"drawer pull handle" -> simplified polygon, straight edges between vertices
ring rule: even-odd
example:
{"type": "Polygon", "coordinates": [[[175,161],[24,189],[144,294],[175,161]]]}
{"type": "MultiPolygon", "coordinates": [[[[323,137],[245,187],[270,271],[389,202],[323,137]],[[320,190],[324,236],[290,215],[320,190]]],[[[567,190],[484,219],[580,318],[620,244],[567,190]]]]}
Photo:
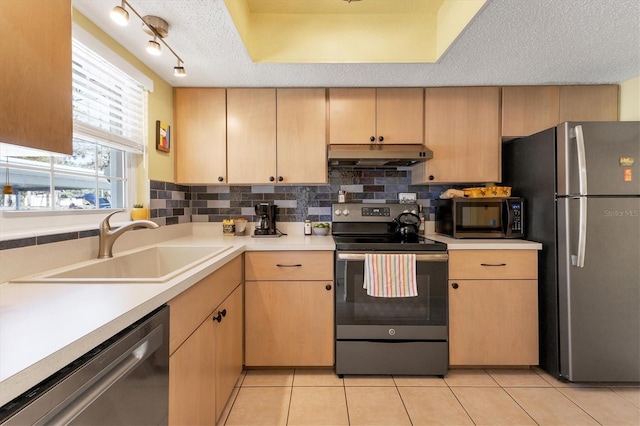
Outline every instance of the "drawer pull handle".
{"type": "Polygon", "coordinates": [[[285,267],[289,268],[298,267],[302,267],[302,264],[294,264],[288,265],[280,264],[276,264],[277,267],[285,267]]]}
{"type": "Polygon", "coordinates": [[[494,264],[481,263],[481,266],[486,266],[499,267],[508,265],[506,263],[494,264]]]}

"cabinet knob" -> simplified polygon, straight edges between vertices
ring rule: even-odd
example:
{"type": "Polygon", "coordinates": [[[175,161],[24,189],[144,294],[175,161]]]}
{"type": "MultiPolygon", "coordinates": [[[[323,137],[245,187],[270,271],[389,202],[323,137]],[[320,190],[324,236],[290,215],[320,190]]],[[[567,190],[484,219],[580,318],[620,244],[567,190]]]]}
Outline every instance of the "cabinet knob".
{"type": "Polygon", "coordinates": [[[374,142],[375,141],[375,137],[373,136],[371,136],[370,139],[371,142],[374,142]]]}
{"type": "Polygon", "coordinates": [[[384,141],[384,137],[383,136],[379,136],[379,142],[383,142],[384,141]]]}
{"type": "Polygon", "coordinates": [[[281,176],[279,176],[278,179],[279,182],[281,182],[285,179],[281,176]]]}
{"type": "Polygon", "coordinates": [[[219,182],[223,182],[224,178],[221,176],[219,176],[218,179],[219,182]]]}
{"type": "Polygon", "coordinates": [[[275,179],[272,175],[271,177],[270,175],[269,180],[271,182],[275,181],[275,179]]]}
{"type": "Polygon", "coordinates": [[[333,287],[329,284],[328,284],[325,286],[326,290],[331,290],[332,288],[333,287]]]}
{"type": "Polygon", "coordinates": [[[433,181],[435,178],[433,175],[429,175],[428,180],[433,181]]]}
{"type": "Polygon", "coordinates": [[[221,312],[218,312],[217,316],[212,317],[213,321],[217,321],[219,323],[221,322],[222,318],[221,312]]]}
{"type": "Polygon", "coordinates": [[[452,288],[457,289],[458,289],[459,285],[458,283],[452,283],[452,288]]]}
{"type": "Polygon", "coordinates": [[[227,312],[226,309],[224,309],[219,313],[223,316],[221,317],[226,317],[227,312]]]}

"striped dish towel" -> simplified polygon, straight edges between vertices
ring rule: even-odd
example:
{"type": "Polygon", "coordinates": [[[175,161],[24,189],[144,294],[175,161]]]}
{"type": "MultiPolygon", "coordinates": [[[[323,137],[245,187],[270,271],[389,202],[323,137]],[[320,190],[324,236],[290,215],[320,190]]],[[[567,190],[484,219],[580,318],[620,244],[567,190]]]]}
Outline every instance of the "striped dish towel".
{"type": "Polygon", "coordinates": [[[363,288],[366,289],[367,295],[375,297],[417,297],[416,265],[416,254],[385,254],[365,253],[364,272],[364,281],[363,288]]]}

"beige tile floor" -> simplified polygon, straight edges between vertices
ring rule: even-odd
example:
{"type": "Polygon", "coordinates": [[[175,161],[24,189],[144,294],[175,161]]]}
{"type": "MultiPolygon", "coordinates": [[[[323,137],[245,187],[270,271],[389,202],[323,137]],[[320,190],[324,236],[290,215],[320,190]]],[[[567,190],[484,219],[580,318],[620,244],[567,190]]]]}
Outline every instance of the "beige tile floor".
{"type": "Polygon", "coordinates": [[[337,377],[331,369],[249,370],[243,373],[220,421],[220,425],[387,425],[616,425],[640,425],[640,387],[636,384],[602,384],[594,385],[561,383],[539,369],[451,369],[444,379],[435,377],[337,377]]]}

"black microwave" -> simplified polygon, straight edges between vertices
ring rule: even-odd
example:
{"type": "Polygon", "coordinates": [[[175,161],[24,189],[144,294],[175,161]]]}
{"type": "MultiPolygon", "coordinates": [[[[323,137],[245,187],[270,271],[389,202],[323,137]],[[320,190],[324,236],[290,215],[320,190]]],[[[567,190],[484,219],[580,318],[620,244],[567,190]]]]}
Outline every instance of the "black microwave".
{"type": "Polygon", "coordinates": [[[515,197],[506,198],[463,198],[441,199],[435,200],[435,231],[440,234],[451,236],[455,238],[524,238],[524,199],[515,197]]]}

